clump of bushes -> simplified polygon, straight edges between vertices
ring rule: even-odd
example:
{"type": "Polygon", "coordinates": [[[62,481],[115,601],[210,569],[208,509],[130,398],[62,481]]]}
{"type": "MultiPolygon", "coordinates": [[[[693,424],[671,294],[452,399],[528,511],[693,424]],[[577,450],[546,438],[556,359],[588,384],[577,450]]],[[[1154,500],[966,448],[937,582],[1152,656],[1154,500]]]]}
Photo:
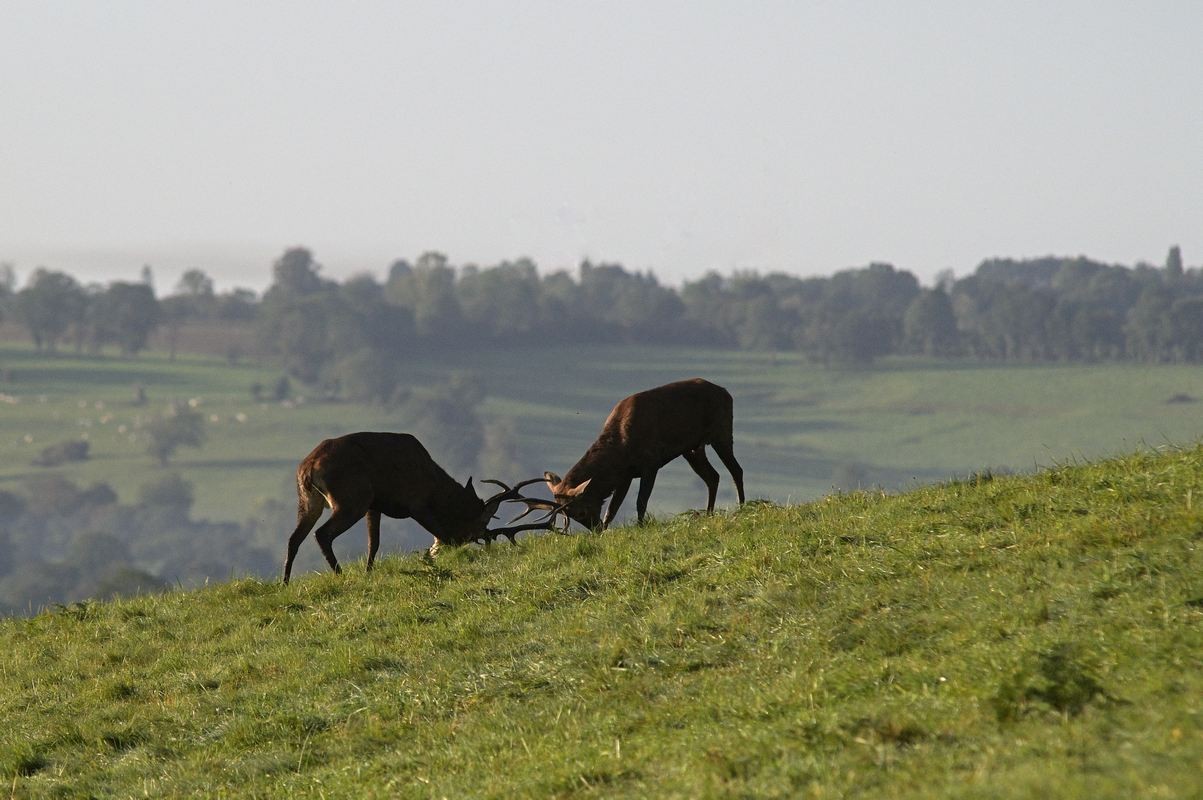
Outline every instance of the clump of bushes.
{"type": "Polygon", "coordinates": [[[48,467],[58,466],[70,462],[88,460],[90,447],[89,442],[82,440],[72,440],[51,445],[43,449],[39,455],[32,460],[33,466],[48,467]]]}

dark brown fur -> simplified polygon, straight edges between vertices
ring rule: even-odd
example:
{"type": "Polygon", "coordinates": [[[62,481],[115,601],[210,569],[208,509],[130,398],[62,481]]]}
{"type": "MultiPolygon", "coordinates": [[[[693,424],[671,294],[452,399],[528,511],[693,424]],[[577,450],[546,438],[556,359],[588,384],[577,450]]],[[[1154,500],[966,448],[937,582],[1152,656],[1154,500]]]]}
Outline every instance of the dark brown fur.
{"type": "Polygon", "coordinates": [[[545,472],[545,479],[556,500],[573,519],[590,528],[607,527],[613,519],[635,477],[641,480],[636,504],[638,519],[642,523],[658,469],[681,455],[705,483],[708,491],[707,513],[713,512],[720,475],[708,461],[704,448],[711,445],[732,476],[741,505],[744,501],[743,472],[733,453],[733,399],[726,389],[699,378],[668,384],[635,394],[619,402],[609,414],[596,441],[562,479],[553,473],[545,472]],[[600,507],[607,497],[611,498],[603,521],[600,507]]]}
{"type": "Polygon", "coordinates": [[[466,485],[460,485],[439,466],[415,437],[402,433],[359,432],[323,441],[300,463],[297,472],[298,500],[298,523],[289,540],[283,579],[288,584],[294,559],[300,545],[328,506],[332,511],[330,518],[316,531],[315,538],[327,562],[336,573],[341,571],[332,549],[332,541],[361,518],[366,518],[369,547],[367,569],[371,570],[378,550],[380,516],[414,519],[435,537],[434,552],[440,544],[461,544],[481,538],[494,511],[475,494],[470,477],[466,485]]]}

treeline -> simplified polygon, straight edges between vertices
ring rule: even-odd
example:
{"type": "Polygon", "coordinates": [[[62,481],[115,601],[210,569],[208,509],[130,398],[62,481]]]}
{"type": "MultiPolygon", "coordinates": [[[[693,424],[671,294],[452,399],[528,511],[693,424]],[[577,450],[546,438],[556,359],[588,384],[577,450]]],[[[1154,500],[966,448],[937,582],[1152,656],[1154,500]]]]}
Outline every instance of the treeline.
{"type": "MultiPolygon", "coordinates": [[[[5,519],[0,531],[0,616],[25,616],[57,604],[157,592],[249,575],[268,580],[278,578],[285,536],[295,522],[295,501],[258,500],[244,522],[225,522],[193,517],[194,491],[192,484],[173,472],[140,488],[135,502],[123,504],[108,483],[80,486],[55,473],[32,476],[14,491],[0,490],[0,512],[5,519]]],[[[429,545],[429,536],[408,525],[397,538],[391,521],[386,548],[415,549],[429,545]]],[[[362,536],[347,534],[338,540],[339,553],[347,562],[362,556],[366,546],[362,536]]],[[[324,565],[315,546],[303,547],[295,569],[299,572],[317,569],[324,565]]]]}
{"type": "Polygon", "coordinates": [[[1203,269],[1185,269],[1179,248],[1173,247],[1162,265],[1116,266],[1081,257],[983,261],[968,277],[942,276],[934,287],[922,287],[913,274],[882,263],[809,279],[778,273],[708,274],[677,289],[662,285],[652,273],[629,271],[620,265],[583,262],[575,275],[562,271],[544,275],[526,258],[490,266],[454,265],[438,252],[391,264],[383,281],[367,273],[338,282],[325,278],[309,249],[289,248],[272,266],[272,284],[260,298],[246,289],[218,295],[202,270],[188,271],[170,296],[157,300],[147,281],[84,287],[64,273],[38,269],[21,291],[0,279],[0,312],[23,322],[38,349],[53,350],[65,344],[81,352],[97,352],[109,345],[130,356],[146,348],[151,333],[162,327],[172,348],[176,332],[190,321],[237,320],[256,324],[260,340],[294,377],[366,398],[387,399],[395,389],[396,354],[417,346],[429,350],[581,343],[672,344],[800,352],[821,363],[867,363],[881,356],[901,354],[1027,361],[1127,360],[1196,362],[1203,359],[1203,269]]]}
{"type": "MultiPolygon", "coordinates": [[[[137,504],[120,504],[114,489],[103,482],[82,488],[58,475],[48,474],[29,478],[22,491],[0,491],[0,510],[6,522],[0,533],[0,614],[25,614],[50,604],[157,591],[176,585],[195,585],[209,578],[227,580],[231,574],[271,574],[276,560],[274,550],[256,542],[268,542],[268,532],[256,530],[254,522],[243,525],[191,519],[193,493],[191,485],[173,473],[141,488],[137,504]]],[[[278,529],[269,533],[278,540],[278,529]]]]}

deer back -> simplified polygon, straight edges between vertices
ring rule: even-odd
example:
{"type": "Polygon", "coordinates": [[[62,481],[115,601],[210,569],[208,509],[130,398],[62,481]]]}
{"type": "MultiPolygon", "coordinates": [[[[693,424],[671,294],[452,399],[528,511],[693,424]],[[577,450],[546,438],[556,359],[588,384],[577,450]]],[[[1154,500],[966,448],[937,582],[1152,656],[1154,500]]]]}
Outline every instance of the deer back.
{"type": "Polygon", "coordinates": [[[669,384],[629,396],[617,404],[605,422],[599,442],[607,442],[624,453],[628,461],[641,467],[660,466],[683,454],[713,441],[730,441],[732,434],[732,397],[725,389],[702,379],[694,379],[669,384]]]}
{"type": "Polygon", "coordinates": [[[636,476],[646,469],[657,469],[683,454],[711,442],[731,442],[732,436],[733,399],[727,389],[702,379],[697,378],[668,384],[631,395],[615,405],[604,423],[600,434],[581,459],[568,471],[563,480],[564,487],[576,486],[592,478],[591,491],[606,491],[624,477],[636,476]]]}
{"type": "Polygon", "coordinates": [[[298,482],[302,487],[311,486],[326,496],[328,502],[344,498],[367,499],[369,507],[391,517],[424,516],[437,506],[462,504],[469,499],[463,494],[470,491],[472,500],[479,502],[474,493],[460,485],[435,462],[421,443],[409,433],[361,432],[325,440],[318,445],[301,464],[298,471],[298,482]]]}

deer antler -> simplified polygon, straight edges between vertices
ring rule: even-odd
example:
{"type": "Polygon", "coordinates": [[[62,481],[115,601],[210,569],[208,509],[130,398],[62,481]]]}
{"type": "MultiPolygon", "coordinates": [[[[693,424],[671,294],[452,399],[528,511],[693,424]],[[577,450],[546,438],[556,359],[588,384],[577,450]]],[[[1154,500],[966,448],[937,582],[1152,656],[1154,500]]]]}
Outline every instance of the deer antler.
{"type": "Polygon", "coordinates": [[[511,524],[533,513],[537,510],[547,510],[556,513],[561,513],[567,504],[558,504],[553,501],[536,498],[521,497],[517,500],[526,504],[526,510],[518,516],[511,520],[511,524]]]}
{"type": "Polygon", "coordinates": [[[526,510],[512,520],[510,525],[500,528],[485,531],[476,541],[491,542],[504,535],[516,544],[515,534],[531,530],[554,530],[559,515],[563,513],[566,506],[544,499],[527,497],[520,494],[520,490],[526,486],[544,482],[545,478],[534,478],[517,483],[512,488],[503,482],[492,479],[486,479],[481,483],[489,483],[499,487],[503,490],[484,502],[493,516],[503,502],[520,502],[526,505],[526,510]],[[518,525],[512,524],[537,510],[547,510],[547,516],[535,522],[518,525]]]}
{"type": "Polygon", "coordinates": [[[490,509],[490,514],[494,515],[502,503],[512,501],[529,502],[528,498],[522,497],[519,493],[520,489],[532,484],[544,482],[544,478],[533,478],[518,483],[511,487],[500,481],[492,479],[483,480],[482,483],[488,483],[501,487],[502,491],[496,494],[485,501],[486,508],[490,509]]]}
{"type": "MultiPolygon", "coordinates": [[[[510,540],[512,544],[516,544],[516,534],[526,531],[535,530],[554,530],[557,518],[562,511],[564,507],[558,506],[551,509],[546,517],[536,522],[519,525],[511,525],[486,531],[476,540],[482,543],[488,543],[504,535],[510,540]]],[[[530,513],[529,509],[518,518],[530,513]]]]}

